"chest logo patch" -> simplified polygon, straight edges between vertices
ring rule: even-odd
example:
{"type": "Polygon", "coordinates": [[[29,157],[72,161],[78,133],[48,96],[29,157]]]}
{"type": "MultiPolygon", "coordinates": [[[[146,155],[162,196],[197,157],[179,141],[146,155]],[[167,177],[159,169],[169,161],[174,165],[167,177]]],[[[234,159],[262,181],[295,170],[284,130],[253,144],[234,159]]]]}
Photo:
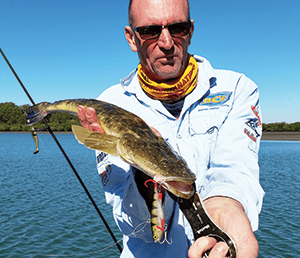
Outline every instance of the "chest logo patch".
{"type": "Polygon", "coordinates": [[[201,105],[208,105],[212,106],[219,105],[226,103],[230,98],[232,94],[232,92],[221,92],[213,94],[212,94],[206,97],[200,104],[201,105]]]}

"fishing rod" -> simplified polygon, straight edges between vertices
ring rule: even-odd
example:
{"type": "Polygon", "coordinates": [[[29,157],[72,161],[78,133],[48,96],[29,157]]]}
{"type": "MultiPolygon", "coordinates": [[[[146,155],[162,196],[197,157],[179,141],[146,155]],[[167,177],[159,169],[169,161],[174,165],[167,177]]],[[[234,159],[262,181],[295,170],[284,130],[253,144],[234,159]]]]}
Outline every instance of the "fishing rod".
{"type": "MultiPolygon", "coordinates": [[[[120,252],[121,253],[122,252],[122,248],[119,244],[117,240],[109,226],[101,212],[82,180],[72,163],[63,148],[53,132],[51,128],[48,124],[45,118],[43,118],[43,122],[46,126],[46,130],[48,131],[56,143],[66,160],[74,173],[79,181],[84,190],[85,191],[97,212],[104,224],[109,233],[114,241],[120,252]]],[[[1,48],[0,47],[0,51],[4,59],[10,68],[16,78],[27,96],[33,105],[36,105],[34,101],[24,85],[17,74],[8,60],[5,55],[1,48]]]]}

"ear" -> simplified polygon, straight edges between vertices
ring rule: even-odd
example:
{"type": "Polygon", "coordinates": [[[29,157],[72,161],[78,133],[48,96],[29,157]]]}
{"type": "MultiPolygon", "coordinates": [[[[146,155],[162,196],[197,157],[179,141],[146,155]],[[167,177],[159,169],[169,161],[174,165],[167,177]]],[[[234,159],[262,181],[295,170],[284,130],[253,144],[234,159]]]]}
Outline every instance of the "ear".
{"type": "Polygon", "coordinates": [[[193,35],[194,29],[194,20],[191,20],[192,24],[191,28],[190,29],[189,40],[188,47],[191,43],[191,40],[193,35]]]}
{"type": "Polygon", "coordinates": [[[133,52],[137,52],[138,50],[136,43],[136,38],[134,34],[133,29],[129,26],[125,26],[125,36],[128,43],[130,47],[133,52]]]}

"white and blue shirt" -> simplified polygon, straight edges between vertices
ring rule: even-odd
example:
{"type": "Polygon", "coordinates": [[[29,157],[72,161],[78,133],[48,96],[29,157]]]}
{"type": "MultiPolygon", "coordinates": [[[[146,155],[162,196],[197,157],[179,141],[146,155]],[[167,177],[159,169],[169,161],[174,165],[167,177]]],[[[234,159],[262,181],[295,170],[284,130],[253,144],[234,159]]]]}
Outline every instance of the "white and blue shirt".
{"type": "MultiPolygon", "coordinates": [[[[198,64],[198,85],[185,99],[179,117],[173,116],[160,101],[149,98],[140,87],[136,69],[119,84],[108,89],[100,95],[99,99],[106,101],[121,107],[141,117],[146,123],[159,131],[162,136],[186,161],[189,167],[197,176],[196,184],[197,190],[204,199],[214,196],[226,196],[237,200],[242,204],[254,230],[258,229],[258,215],[261,209],[264,192],[259,183],[258,151],[262,132],[262,124],[260,116],[259,97],[258,89],[254,82],[242,74],[230,71],[213,69],[206,59],[198,56],[194,56],[198,64]]],[[[117,157],[96,151],[98,172],[101,176],[107,202],[113,207],[114,219],[124,236],[123,241],[124,249],[120,257],[153,257],[160,258],[187,257],[188,250],[194,239],[191,228],[178,206],[167,194],[163,204],[167,226],[166,241],[162,244],[153,242],[150,222],[150,214],[145,201],[138,191],[134,178],[135,169],[117,157]]]]}

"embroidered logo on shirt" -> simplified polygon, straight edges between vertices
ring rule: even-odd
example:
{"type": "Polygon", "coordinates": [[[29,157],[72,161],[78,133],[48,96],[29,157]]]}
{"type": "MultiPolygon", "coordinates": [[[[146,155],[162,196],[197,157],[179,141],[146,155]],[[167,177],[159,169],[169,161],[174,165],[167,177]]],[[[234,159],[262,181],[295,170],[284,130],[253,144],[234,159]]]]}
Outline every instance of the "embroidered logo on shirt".
{"type": "Polygon", "coordinates": [[[253,112],[257,118],[258,120],[256,125],[261,128],[262,126],[262,125],[259,113],[257,107],[254,107],[252,104],[251,108],[253,112]]]}
{"type": "Polygon", "coordinates": [[[102,182],[103,186],[106,186],[108,184],[112,170],[112,169],[111,165],[107,165],[105,168],[105,169],[101,174],[102,182]]]}
{"type": "Polygon", "coordinates": [[[206,97],[200,104],[201,105],[211,105],[211,106],[223,104],[227,102],[232,94],[232,92],[220,92],[218,93],[212,94],[206,97]]]}
{"type": "Polygon", "coordinates": [[[96,160],[97,160],[97,164],[98,164],[103,161],[108,154],[104,153],[105,152],[101,152],[97,155],[96,160]]]}
{"type": "Polygon", "coordinates": [[[257,127],[258,122],[251,119],[247,122],[246,121],[246,125],[249,127],[255,132],[257,138],[258,137],[260,136],[260,135],[257,130],[258,125],[257,127]]]}
{"type": "Polygon", "coordinates": [[[248,131],[245,127],[244,132],[249,138],[255,142],[257,141],[256,136],[255,138],[254,134],[250,133],[250,131],[248,131]]]}

